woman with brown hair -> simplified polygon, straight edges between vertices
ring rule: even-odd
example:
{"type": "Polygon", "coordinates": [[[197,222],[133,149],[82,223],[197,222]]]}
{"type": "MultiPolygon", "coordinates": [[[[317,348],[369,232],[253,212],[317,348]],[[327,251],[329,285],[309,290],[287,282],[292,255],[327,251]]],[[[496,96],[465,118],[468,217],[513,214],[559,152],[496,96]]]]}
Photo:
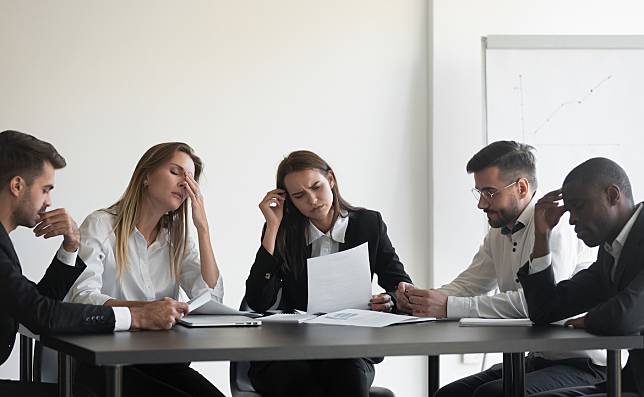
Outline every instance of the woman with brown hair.
{"type": "MultiPolygon", "coordinates": [[[[259,205],[265,221],[260,247],[246,283],[246,301],[253,310],[262,312],[274,305],[281,289],[280,309],[306,311],[308,298],[307,259],[346,250],[368,242],[369,258],[371,274],[378,274],[378,284],[387,292],[373,296],[369,304],[372,310],[391,311],[395,308],[395,292],[399,283],[410,280],[387,235],[387,228],[378,212],[352,206],[341,197],[334,171],[322,158],[310,151],[295,151],[280,162],[277,172],[277,189],[269,191],[259,205]]],[[[375,373],[373,364],[382,361],[382,357],[350,359],[268,362],[252,362],[248,374],[255,389],[264,396],[294,396],[309,395],[367,397],[375,373]]]]}
{"type": "MultiPolygon", "coordinates": [[[[136,307],[164,299],[178,299],[181,287],[191,299],[209,290],[213,299],[221,302],[223,298],[223,284],[211,245],[209,228],[202,195],[198,183],[202,170],[202,161],[186,143],[172,142],[155,145],[149,149],[138,162],[128,185],[121,199],[109,208],[98,210],[88,216],[80,227],[81,239],[79,255],[88,266],[70,291],[71,301],[98,305],[136,307]],[[197,233],[197,242],[188,234],[189,211],[197,233]]],[[[126,367],[124,374],[124,395],[223,396],[207,379],[189,367],[189,363],[159,365],[135,365],[126,367]]],[[[81,367],[78,371],[78,382],[102,385],[100,368],[81,367]]]]}

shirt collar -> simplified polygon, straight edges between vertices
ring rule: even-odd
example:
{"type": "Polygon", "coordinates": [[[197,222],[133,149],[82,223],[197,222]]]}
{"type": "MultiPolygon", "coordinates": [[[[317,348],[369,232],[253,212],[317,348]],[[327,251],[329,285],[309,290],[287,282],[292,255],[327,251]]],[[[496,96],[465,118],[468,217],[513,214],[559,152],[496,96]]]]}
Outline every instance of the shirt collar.
{"type": "Polygon", "coordinates": [[[632,228],[636,221],[642,208],[642,204],[639,204],[635,212],[624,226],[611,245],[607,242],[604,243],[604,248],[613,258],[617,258],[620,254],[623,248],[632,228]]]}
{"type": "Polygon", "coordinates": [[[346,210],[342,210],[329,232],[325,233],[321,231],[309,220],[307,235],[307,245],[309,245],[325,235],[329,237],[333,240],[339,243],[345,243],[345,235],[349,220],[348,213],[346,210]]]}
{"type": "MultiPolygon", "coordinates": [[[[167,242],[168,244],[169,236],[169,230],[165,227],[161,227],[161,228],[157,235],[155,240],[150,246],[155,243],[158,243],[159,245],[164,246],[167,242]]],[[[134,230],[134,231],[132,235],[143,242],[147,242],[145,238],[135,225],[134,230]]]]}
{"type": "Polygon", "coordinates": [[[517,220],[512,229],[511,229],[506,226],[501,227],[501,233],[504,235],[510,235],[524,228],[530,221],[534,214],[534,209],[537,199],[539,195],[538,191],[535,191],[530,201],[526,207],[519,216],[517,220]]]}

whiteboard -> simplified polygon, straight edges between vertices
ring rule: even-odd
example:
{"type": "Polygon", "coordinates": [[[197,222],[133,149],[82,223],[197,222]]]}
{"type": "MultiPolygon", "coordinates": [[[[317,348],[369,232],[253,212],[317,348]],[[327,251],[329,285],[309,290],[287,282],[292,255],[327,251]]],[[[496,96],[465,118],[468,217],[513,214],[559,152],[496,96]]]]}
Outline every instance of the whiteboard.
{"type": "Polygon", "coordinates": [[[644,36],[489,36],[483,39],[484,134],[487,142],[506,139],[528,143],[536,148],[539,189],[542,193],[560,187],[567,173],[578,164],[591,157],[608,157],[622,166],[630,177],[636,202],[644,188],[644,168],[641,163],[644,144],[644,36]]]}

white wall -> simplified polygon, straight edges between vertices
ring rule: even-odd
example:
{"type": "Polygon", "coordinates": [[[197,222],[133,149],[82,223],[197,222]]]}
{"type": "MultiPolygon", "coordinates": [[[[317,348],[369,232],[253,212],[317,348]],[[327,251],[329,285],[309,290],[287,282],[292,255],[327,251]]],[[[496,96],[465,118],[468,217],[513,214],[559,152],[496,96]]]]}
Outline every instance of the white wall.
{"type": "MultiPolygon", "coordinates": [[[[448,282],[467,266],[480,243],[486,226],[483,214],[477,209],[469,190],[473,185],[473,178],[465,173],[465,165],[471,156],[483,146],[482,126],[481,61],[480,36],[496,34],[644,34],[644,5],[641,1],[550,0],[435,0],[433,26],[433,146],[431,152],[433,173],[431,213],[433,213],[433,248],[432,275],[435,287],[448,282]]],[[[477,371],[480,364],[460,365],[457,356],[443,356],[441,378],[443,384],[462,375],[477,371]]],[[[553,159],[539,159],[543,162],[553,159]]]]}
{"type": "MultiPolygon", "coordinates": [[[[295,149],[308,148],[324,156],[335,169],[344,195],[352,203],[380,210],[389,227],[390,236],[411,276],[421,284],[428,280],[428,120],[427,7],[423,0],[249,1],[96,1],[74,0],[37,2],[0,0],[0,129],[18,129],[52,142],[67,159],[69,166],[58,174],[53,206],[66,206],[80,222],[90,211],[112,204],[123,191],[136,161],[149,146],[162,141],[182,140],[191,144],[205,161],[204,191],[216,255],[225,279],[226,303],[236,307],[243,295],[245,278],[259,243],[262,218],[256,204],[274,184],[275,169],[282,156],[295,149]]],[[[377,368],[376,383],[393,388],[399,396],[423,396],[427,382],[424,358],[389,358],[377,368]]],[[[35,240],[29,230],[19,230],[12,235],[27,277],[38,279],[60,241],[35,240]]],[[[218,386],[227,391],[227,363],[197,365],[218,386]]],[[[17,352],[0,370],[0,378],[18,377],[17,352]]]]}

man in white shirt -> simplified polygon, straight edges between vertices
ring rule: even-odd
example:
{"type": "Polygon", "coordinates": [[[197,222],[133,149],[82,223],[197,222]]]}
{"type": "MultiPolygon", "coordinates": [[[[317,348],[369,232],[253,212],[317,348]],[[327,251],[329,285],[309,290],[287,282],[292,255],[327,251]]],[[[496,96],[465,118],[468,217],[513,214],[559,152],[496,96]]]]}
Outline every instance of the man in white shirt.
{"type": "MultiPolygon", "coordinates": [[[[534,244],[534,207],[537,197],[537,183],[534,154],[531,146],[511,141],[498,141],[487,146],[474,155],[467,164],[467,171],[474,174],[475,186],[473,192],[478,202],[478,208],[485,212],[491,227],[469,267],[450,283],[437,289],[422,289],[406,283],[400,283],[397,293],[398,309],[416,315],[454,318],[469,317],[500,318],[528,318],[527,305],[516,273],[520,266],[528,260],[534,244]]],[[[526,395],[558,388],[591,384],[603,381],[605,377],[605,355],[598,351],[579,351],[565,353],[543,352],[530,353],[526,360],[526,395]]],[[[558,281],[569,278],[577,271],[588,266],[594,258],[593,252],[582,245],[568,225],[561,224],[552,231],[551,244],[553,255],[557,255],[555,277],[558,281]]],[[[501,366],[496,365],[486,371],[454,382],[440,389],[436,396],[499,396],[503,394],[501,366]]]]}
{"type": "MultiPolygon", "coordinates": [[[[98,333],[132,329],[168,329],[184,314],[188,312],[187,304],[168,299],[137,308],[114,308],[61,302],[70,287],[86,266],[77,256],[80,240],[80,234],[74,221],[64,208],[46,211],[51,204],[51,191],[54,187],[55,170],[65,167],[66,162],[50,143],[41,141],[30,135],[14,131],[0,132],[0,299],[3,303],[0,313],[0,364],[6,361],[13,347],[19,322],[35,333],[74,332],[98,333]],[[19,226],[34,228],[35,236],[47,238],[63,235],[63,243],[41,281],[35,284],[22,275],[22,269],[8,234],[19,226]]],[[[14,381],[0,380],[0,395],[57,396],[56,385],[19,383],[14,381]]]]}

